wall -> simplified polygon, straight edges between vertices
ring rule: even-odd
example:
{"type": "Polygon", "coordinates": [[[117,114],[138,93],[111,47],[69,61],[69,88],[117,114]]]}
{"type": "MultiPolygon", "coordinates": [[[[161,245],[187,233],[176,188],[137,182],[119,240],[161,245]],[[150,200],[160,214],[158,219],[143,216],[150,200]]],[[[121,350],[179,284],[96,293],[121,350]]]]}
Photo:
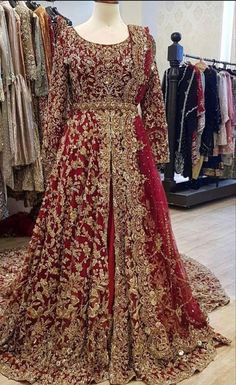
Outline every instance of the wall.
{"type": "MultiPolygon", "coordinates": [[[[73,23],[73,25],[77,25],[82,23],[86,21],[91,15],[93,7],[94,1],[54,1],[53,3],[45,1],[39,2],[44,6],[54,6],[58,8],[59,12],[69,18],[73,23]]],[[[142,20],[142,14],[141,16],[142,8],[142,1],[120,1],[120,7],[122,16],[124,20],[127,24],[141,24],[142,20]]]]}
{"type": "Polygon", "coordinates": [[[157,38],[157,57],[159,70],[162,76],[164,70],[168,67],[168,63],[166,59],[167,55],[167,48],[171,43],[170,37],[171,33],[177,31],[182,34],[182,39],[181,44],[183,45],[185,53],[213,58],[219,58],[220,54],[221,34],[223,11],[223,1],[143,1],[142,8],[142,14],[143,18],[142,23],[145,25],[150,25],[154,33],[154,37],[157,38]]]}
{"type": "Polygon", "coordinates": [[[55,2],[40,1],[40,4],[46,7],[47,6],[55,6],[61,14],[66,16],[67,17],[72,21],[74,26],[75,25],[80,24],[86,21],[90,16],[92,12],[93,5],[93,1],[53,1],[55,2]]]}
{"type": "Polygon", "coordinates": [[[234,22],[233,27],[233,35],[231,51],[231,57],[230,61],[234,63],[236,63],[236,3],[234,6],[234,13],[233,24],[234,22]]]}
{"type": "Polygon", "coordinates": [[[122,17],[126,24],[132,24],[141,25],[142,23],[142,1],[120,1],[120,8],[122,17]]]}

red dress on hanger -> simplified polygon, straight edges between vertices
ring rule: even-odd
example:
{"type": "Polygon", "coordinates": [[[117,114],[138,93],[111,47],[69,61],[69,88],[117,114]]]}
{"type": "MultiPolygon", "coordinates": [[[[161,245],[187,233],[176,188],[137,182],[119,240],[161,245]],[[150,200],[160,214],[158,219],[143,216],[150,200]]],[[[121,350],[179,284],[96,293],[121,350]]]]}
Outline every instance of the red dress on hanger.
{"type": "Polygon", "coordinates": [[[51,81],[46,130],[44,134],[44,159],[48,174],[48,184],[43,202],[21,271],[8,290],[8,306],[3,310],[0,325],[0,371],[9,377],[40,385],[83,385],[109,380],[111,384],[125,385],[131,378],[141,379],[148,385],[173,384],[204,368],[215,357],[215,345],[228,341],[213,331],[192,292],[183,261],[177,249],[171,227],[165,195],[156,164],[168,162],[168,137],[162,95],[155,59],[155,42],[145,27],[129,26],[129,38],[119,44],[105,45],[88,42],[78,35],[75,29],[67,26],[58,38],[51,81]],[[136,108],[141,104],[142,118],[136,108]]]}

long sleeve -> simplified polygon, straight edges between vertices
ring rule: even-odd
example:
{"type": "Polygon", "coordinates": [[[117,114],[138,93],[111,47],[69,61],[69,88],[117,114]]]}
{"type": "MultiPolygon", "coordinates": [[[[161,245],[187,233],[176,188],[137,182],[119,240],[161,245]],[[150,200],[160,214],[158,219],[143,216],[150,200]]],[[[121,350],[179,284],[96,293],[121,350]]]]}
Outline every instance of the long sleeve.
{"type": "Polygon", "coordinates": [[[46,117],[45,119],[46,123],[43,129],[43,139],[42,152],[45,176],[46,180],[50,174],[55,161],[59,144],[64,131],[64,126],[66,122],[69,100],[69,77],[67,64],[65,62],[65,45],[64,32],[63,30],[58,38],[54,57],[52,73],[50,79],[51,79],[49,89],[46,117]]]}
{"type": "Polygon", "coordinates": [[[32,17],[33,27],[33,39],[35,52],[36,62],[36,70],[35,91],[35,95],[39,97],[48,95],[48,81],[46,67],[45,54],[43,44],[42,35],[40,27],[39,20],[38,16],[34,13],[32,17]]]}
{"type": "Polygon", "coordinates": [[[149,79],[145,95],[141,102],[142,117],[146,131],[147,131],[154,156],[157,164],[163,164],[169,162],[169,151],[168,134],[163,96],[161,86],[159,75],[155,59],[155,45],[153,40],[153,62],[149,79]]]}
{"type": "Polygon", "coordinates": [[[24,60],[25,67],[27,79],[30,80],[35,80],[36,78],[36,64],[32,38],[31,19],[31,14],[33,14],[33,12],[29,9],[23,5],[20,4],[15,7],[15,10],[18,14],[20,18],[20,25],[22,44],[23,48],[24,60]]]}
{"type": "Polygon", "coordinates": [[[5,99],[3,84],[2,75],[2,58],[0,54],[0,102],[4,101],[5,99]]]}

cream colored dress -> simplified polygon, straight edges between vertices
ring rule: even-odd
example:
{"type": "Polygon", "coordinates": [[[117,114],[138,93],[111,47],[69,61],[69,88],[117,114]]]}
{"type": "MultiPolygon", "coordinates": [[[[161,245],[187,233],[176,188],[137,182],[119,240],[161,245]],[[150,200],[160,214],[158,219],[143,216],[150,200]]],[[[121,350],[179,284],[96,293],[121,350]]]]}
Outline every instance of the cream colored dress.
{"type": "Polygon", "coordinates": [[[34,146],[34,131],[32,107],[31,96],[25,80],[26,72],[25,74],[24,59],[22,55],[21,36],[20,17],[10,5],[9,3],[5,1],[1,3],[5,12],[12,59],[15,77],[13,84],[11,95],[11,104],[13,124],[13,136],[11,142],[11,149],[13,157],[13,161],[12,166],[24,166],[33,163],[36,159],[36,154],[34,146]]]}
{"type": "Polygon", "coordinates": [[[12,189],[14,186],[14,182],[12,165],[13,155],[12,147],[13,143],[13,122],[11,108],[11,91],[13,88],[15,77],[14,75],[13,64],[8,35],[6,20],[4,9],[0,3],[0,33],[1,37],[0,42],[0,58],[2,78],[1,77],[0,96],[1,107],[0,114],[0,120],[1,142],[1,151],[0,164],[2,173],[2,177],[4,185],[9,185],[12,189]]]}

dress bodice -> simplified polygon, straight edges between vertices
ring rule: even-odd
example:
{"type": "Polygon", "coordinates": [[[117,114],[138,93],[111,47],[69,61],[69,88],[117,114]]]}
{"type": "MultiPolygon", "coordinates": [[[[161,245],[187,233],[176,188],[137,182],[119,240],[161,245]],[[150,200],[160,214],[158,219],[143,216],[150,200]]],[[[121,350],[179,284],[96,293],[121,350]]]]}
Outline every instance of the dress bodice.
{"type": "Polygon", "coordinates": [[[140,105],[142,112],[142,116],[139,123],[144,125],[157,163],[166,163],[169,157],[166,118],[163,99],[159,76],[155,60],[155,42],[148,29],[138,26],[128,25],[129,35],[127,39],[119,43],[109,45],[90,42],[81,37],[73,27],[66,26],[58,36],[54,59],[48,102],[47,122],[43,142],[44,159],[47,164],[53,164],[61,137],[62,137],[69,118],[76,115],[80,111],[85,109],[91,112],[100,109],[106,112],[113,110],[124,116],[134,114],[133,119],[137,118],[138,112],[137,106],[140,105]]]}
{"type": "Polygon", "coordinates": [[[72,26],[70,32],[71,44],[69,49],[66,53],[65,61],[68,65],[68,69],[71,82],[71,89],[74,100],[95,101],[109,97],[121,99],[125,100],[129,99],[127,91],[132,80],[132,72],[133,66],[131,37],[120,43],[109,45],[93,43],[82,38],[72,26]]]}

